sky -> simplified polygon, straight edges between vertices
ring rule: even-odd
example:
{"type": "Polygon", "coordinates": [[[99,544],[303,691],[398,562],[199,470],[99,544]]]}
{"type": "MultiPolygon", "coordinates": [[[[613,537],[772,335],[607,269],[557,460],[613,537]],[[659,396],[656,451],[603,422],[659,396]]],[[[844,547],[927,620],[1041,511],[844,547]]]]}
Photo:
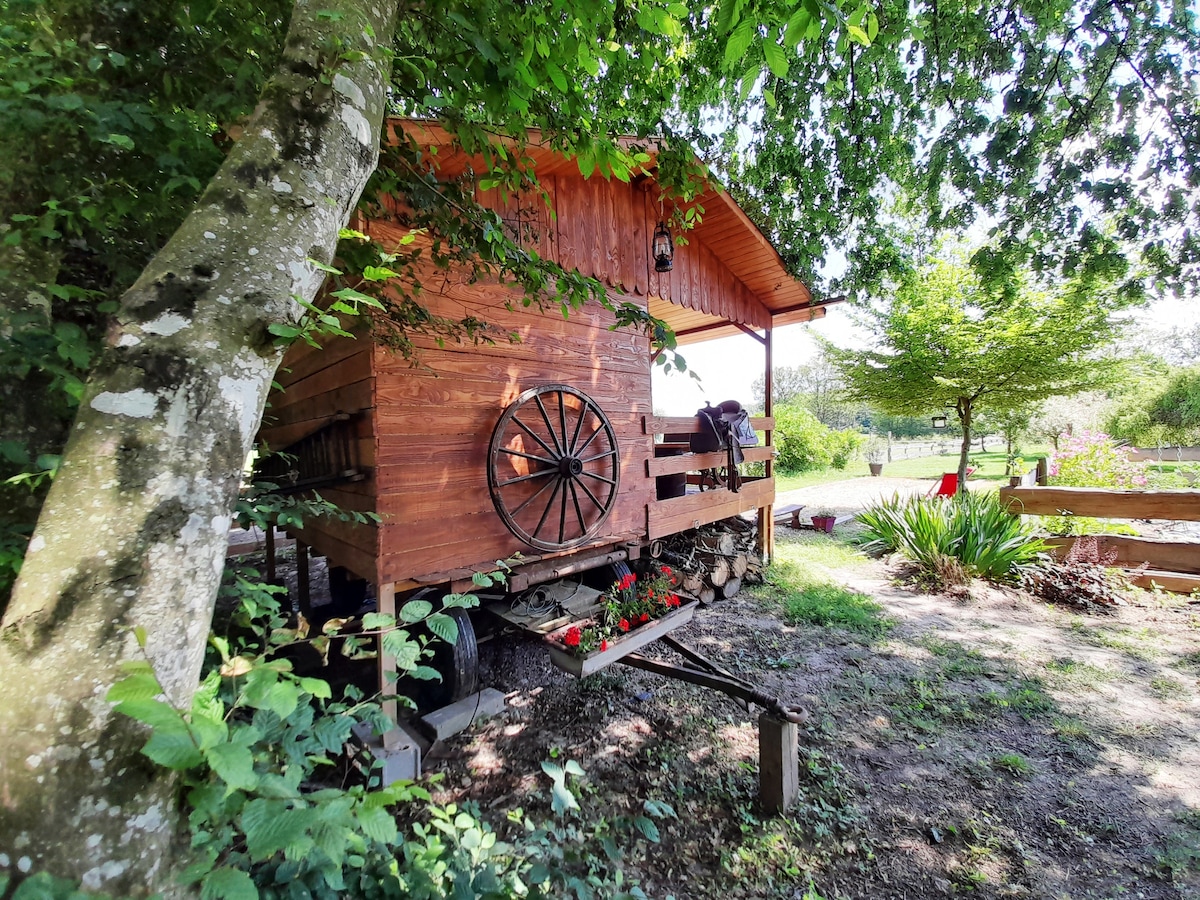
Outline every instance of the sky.
{"type": "MultiPolygon", "coordinates": [[[[752,383],[764,373],[764,351],[760,344],[745,334],[679,348],[690,369],[700,376],[699,384],[686,373],[672,372],[667,376],[656,366],[654,370],[652,386],[654,412],[664,415],[691,416],[708,401],[715,404],[732,399],[751,407],[753,403],[752,383]]],[[[774,363],[776,368],[804,364],[814,356],[816,346],[812,334],[819,334],[842,347],[864,346],[864,338],[850,320],[850,310],[845,303],[828,308],[826,316],[811,323],[791,325],[776,329],[774,336],[774,363]]],[[[1143,314],[1147,326],[1169,331],[1173,328],[1188,328],[1200,323],[1200,298],[1157,300],[1143,314]]]]}

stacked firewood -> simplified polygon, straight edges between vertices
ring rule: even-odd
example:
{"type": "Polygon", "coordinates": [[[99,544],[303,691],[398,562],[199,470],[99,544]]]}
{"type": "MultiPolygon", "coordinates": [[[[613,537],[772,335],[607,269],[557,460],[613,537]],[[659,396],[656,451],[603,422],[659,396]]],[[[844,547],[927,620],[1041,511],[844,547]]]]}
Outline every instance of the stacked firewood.
{"type": "Polygon", "coordinates": [[[698,599],[705,604],[735,596],[744,584],[762,583],[763,562],[757,551],[756,525],[740,517],[735,517],[655,541],[650,554],[671,567],[681,575],[680,593],[698,599]]]}

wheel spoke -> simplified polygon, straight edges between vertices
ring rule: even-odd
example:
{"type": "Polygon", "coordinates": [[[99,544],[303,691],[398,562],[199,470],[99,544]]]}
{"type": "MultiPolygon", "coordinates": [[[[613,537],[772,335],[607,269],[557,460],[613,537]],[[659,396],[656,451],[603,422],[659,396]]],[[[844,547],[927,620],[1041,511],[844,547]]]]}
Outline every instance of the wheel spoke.
{"type": "Polygon", "coordinates": [[[557,483],[557,478],[545,484],[513,510],[510,515],[513,519],[528,506],[538,497],[542,495],[547,489],[557,483]]]}
{"type": "Polygon", "coordinates": [[[536,478],[556,474],[555,469],[544,469],[537,472],[515,477],[498,483],[497,486],[503,488],[521,482],[527,481],[536,478]]]}
{"type": "Polygon", "coordinates": [[[598,436],[605,431],[604,425],[602,423],[577,450],[573,451],[576,455],[581,454],[595,439],[598,436]]]}
{"type": "Polygon", "coordinates": [[[557,391],[557,395],[559,410],[559,422],[562,441],[561,446],[564,454],[570,453],[567,438],[566,410],[565,403],[565,397],[562,391],[557,391]]]}
{"type": "Polygon", "coordinates": [[[580,458],[581,463],[585,464],[609,457],[617,455],[617,450],[610,450],[587,458],[580,458]]]}
{"type": "Polygon", "coordinates": [[[582,471],[579,476],[586,476],[601,481],[610,485],[616,485],[616,480],[611,478],[607,478],[598,474],[586,471],[582,471]]]}
{"type": "Polygon", "coordinates": [[[565,536],[565,527],[567,508],[567,490],[565,486],[562,493],[560,510],[558,540],[560,544],[564,542],[565,536]]]}
{"type": "Polygon", "coordinates": [[[570,491],[577,519],[578,520],[581,534],[586,533],[587,528],[580,505],[577,493],[575,489],[576,482],[573,480],[567,484],[570,491]]]}
{"type": "Polygon", "coordinates": [[[569,447],[569,453],[576,454],[575,448],[579,440],[583,425],[590,408],[586,403],[580,408],[578,417],[569,447]]]}
{"type": "Polygon", "coordinates": [[[522,421],[518,417],[514,415],[511,421],[517,425],[557,461],[562,454],[555,450],[548,445],[522,421]]]}
{"type": "Polygon", "coordinates": [[[535,538],[539,535],[557,495],[561,484],[561,479],[555,479],[553,483],[554,489],[537,525],[534,529],[532,533],[535,538]]]}
{"type": "Polygon", "coordinates": [[[558,461],[555,459],[543,457],[532,454],[501,447],[499,452],[544,463],[552,467],[558,461]]]}
{"type": "Polygon", "coordinates": [[[583,490],[590,500],[594,503],[596,507],[603,511],[604,509],[604,505],[581,480],[576,479],[574,483],[582,490],[583,490]]]}
{"type": "Polygon", "coordinates": [[[540,396],[534,396],[535,403],[547,428],[549,435],[555,444],[557,455],[561,457],[564,453],[564,449],[561,445],[557,434],[542,401],[540,396]]]}

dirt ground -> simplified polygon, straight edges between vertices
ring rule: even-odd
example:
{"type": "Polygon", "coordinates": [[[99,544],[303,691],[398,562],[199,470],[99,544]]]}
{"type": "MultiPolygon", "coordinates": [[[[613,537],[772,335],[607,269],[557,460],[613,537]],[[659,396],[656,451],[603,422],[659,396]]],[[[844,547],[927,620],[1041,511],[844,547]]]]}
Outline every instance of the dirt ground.
{"type": "Polygon", "coordinates": [[[443,745],[425,767],[444,776],[436,795],[440,801],[474,801],[502,835],[511,809],[550,820],[550,782],[540,763],[576,760],[586,773],[572,784],[583,808],[575,822],[598,839],[611,833],[625,849],[620,863],[580,846],[581,858],[596,870],[621,871],[655,898],[1003,898],[1200,898],[1200,607],[1178,597],[1149,595],[1109,616],[1050,607],[1013,590],[980,586],[949,596],[929,596],[903,586],[897,565],[856,556],[834,537],[779,529],[781,571],[857,593],[867,618],[841,626],[787,618],[782,588],[769,583],[700,611],[676,636],[727,669],[809,712],[800,747],[801,800],[785,817],[763,818],[757,810],[757,719],[720,694],[617,665],[581,681],[552,669],[542,646],[506,636],[481,645],[485,682],[507,694],[507,711],[443,745]],[[655,819],[661,839],[652,844],[629,826],[646,801],[663,801],[677,816],[655,819]]]}

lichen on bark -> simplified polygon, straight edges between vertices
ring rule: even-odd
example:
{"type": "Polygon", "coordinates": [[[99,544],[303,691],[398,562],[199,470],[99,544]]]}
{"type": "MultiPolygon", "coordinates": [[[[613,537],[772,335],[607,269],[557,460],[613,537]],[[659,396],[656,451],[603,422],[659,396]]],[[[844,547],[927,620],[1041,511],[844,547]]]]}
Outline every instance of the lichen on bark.
{"type": "Polygon", "coordinates": [[[264,340],[270,323],[295,323],[304,312],[295,298],[312,300],[324,276],[307,258],[328,259],[375,163],[383,113],[386,67],[379,47],[392,33],[395,9],[343,0],[296,0],[283,61],[248,127],[193,211],[126,294],[87,389],[0,632],[0,856],[18,878],[41,871],[80,880],[86,887],[134,897],[170,887],[173,866],[183,862],[175,782],[138,753],[146,735],[136,723],[116,715],[104,698],[125,660],[139,655],[132,628],[145,628],[149,655],[170,702],[185,709],[195,689],[222,565],[230,510],[282,349],[264,340]],[[318,49],[332,45],[347,51],[330,59],[318,49]]]}

